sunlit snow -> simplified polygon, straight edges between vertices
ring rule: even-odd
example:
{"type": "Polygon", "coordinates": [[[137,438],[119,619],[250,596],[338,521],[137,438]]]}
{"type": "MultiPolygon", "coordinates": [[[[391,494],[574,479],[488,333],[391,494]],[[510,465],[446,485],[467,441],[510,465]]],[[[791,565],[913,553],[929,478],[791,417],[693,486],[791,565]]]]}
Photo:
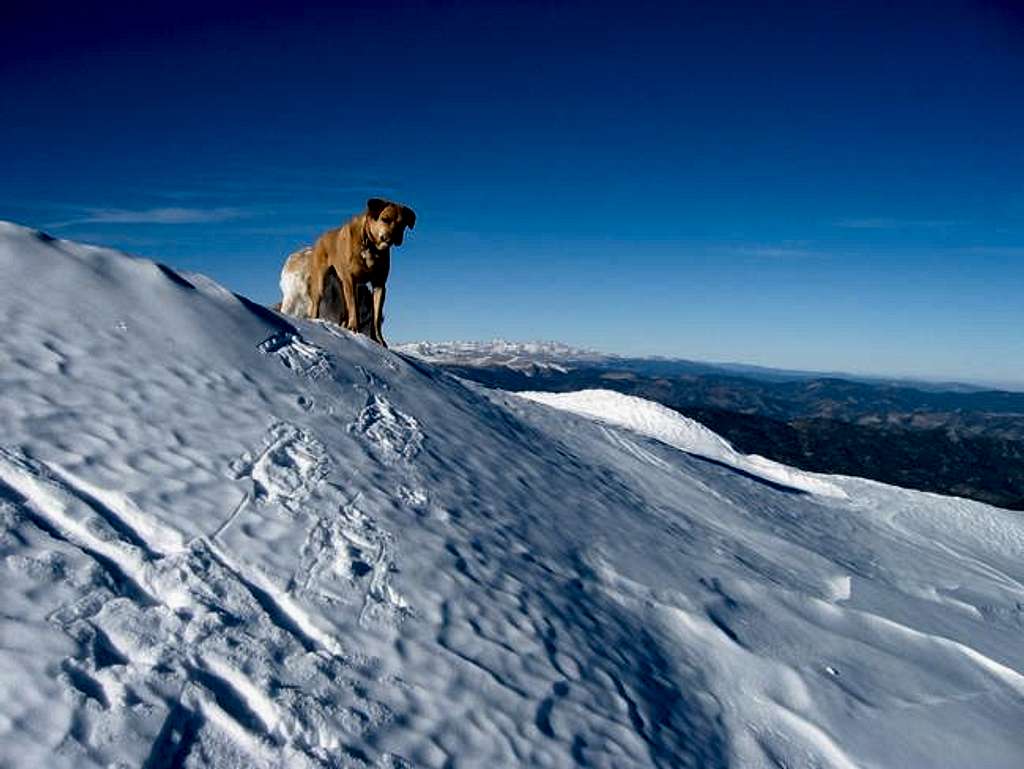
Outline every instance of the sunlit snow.
{"type": "Polygon", "coordinates": [[[0,234],[0,551],[0,767],[63,767],[851,767],[1019,769],[1024,763],[1024,525],[1021,513],[851,478],[808,474],[740,453],[702,426],[646,401],[601,391],[529,398],[483,389],[328,324],[286,319],[200,277],[2,223],[0,234]]]}

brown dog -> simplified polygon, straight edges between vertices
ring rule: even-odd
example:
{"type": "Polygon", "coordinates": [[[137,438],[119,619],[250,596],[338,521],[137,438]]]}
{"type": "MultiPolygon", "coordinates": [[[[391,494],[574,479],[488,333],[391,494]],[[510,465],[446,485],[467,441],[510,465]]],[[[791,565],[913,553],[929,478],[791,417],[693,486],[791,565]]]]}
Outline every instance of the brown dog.
{"type": "Polygon", "coordinates": [[[367,201],[366,211],[354,217],[341,227],[327,231],[315,243],[310,260],[308,276],[309,318],[319,317],[320,304],[331,267],[340,279],[345,307],[344,326],[352,331],[358,331],[357,287],[367,283],[373,285],[371,338],[383,346],[387,346],[382,334],[383,310],[390,267],[390,251],[392,246],[399,246],[403,243],[405,230],[415,228],[416,216],[411,208],[379,198],[372,198],[367,201]]]}
{"type": "MultiPolygon", "coordinates": [[[[312,246],[306,246],[290,254],[281,271],[280,284],[283,299],[273,309],[300,318],[310,317],[309,285],[313,250],[312,246]]],[[[323,282],[323,291],[316,316],[342,326],[346,321],[346,314],[341,283],[334,269],[330,267],[323,282]]],[[[370,335],[372,331],[372,295],[367,285],[358,285],[356,291],[360,333],[370,335]]]]}

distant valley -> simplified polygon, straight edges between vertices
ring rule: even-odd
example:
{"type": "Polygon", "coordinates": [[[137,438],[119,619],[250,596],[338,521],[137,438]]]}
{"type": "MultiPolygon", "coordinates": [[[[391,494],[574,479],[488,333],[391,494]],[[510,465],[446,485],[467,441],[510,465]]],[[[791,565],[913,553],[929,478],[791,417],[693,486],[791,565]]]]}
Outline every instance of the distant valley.
{"type": "Polygon", "coordinates": [[[477,345],[405,346],[405,351],[431,359],[457,375],[492,387],[516,391],[534,390],[558,392],[602,388],[651,399],[705,424],[739,449],[811,471],[864,477],[900,486],[970,498],[1011,509],[1024,510],[1024,394],[962,386],[859,380],[803,373],[658,359],[624,358],[577,350],[562,345],[490,343],[477,345]]]}

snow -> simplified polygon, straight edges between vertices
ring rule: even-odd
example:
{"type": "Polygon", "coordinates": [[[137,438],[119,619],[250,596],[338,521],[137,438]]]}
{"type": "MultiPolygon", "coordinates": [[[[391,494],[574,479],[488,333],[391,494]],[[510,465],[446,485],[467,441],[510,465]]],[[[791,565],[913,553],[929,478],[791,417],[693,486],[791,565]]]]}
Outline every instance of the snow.
{"type": "Polygon", "coordinates": [[[706,428],[647,401],[601,392],[526,397],[486,390],[328,324],[285,319],[207,280],[102,249],[51,239],[16,225],[0,224],[0,598],[0,766],[37,767],[1007,767],[1024,764],[1024,521],[1019,513],[854,478],[813,475],[738,453],[706,428]]]}
{"type": "Polygon", "coordinates": [[[400,353],[433,363],[477,367],[505,367],[530,376],[541,370],[553,370],[565,374],[579,364],[605,363],[616,358],[593,350],[574,347],[553,341],[515,342],[499,339],[488,341],[412,342],[396,346],[395,350],[400,353]]]}
{"type": "Polygon", "coordinates": [[[696,455],[723,462],[731,467],[792,488],[813,493],[842,497],[846,494],[823,476],[797,470],[757,455],[742,455],[720,436],[694,420],[684,417],[666,406],[644,399],[607,390],[585,390],[571,393],[519,392],[521,397],[624,428],[641,435],[657,439],[669,445],[696,455]]]}

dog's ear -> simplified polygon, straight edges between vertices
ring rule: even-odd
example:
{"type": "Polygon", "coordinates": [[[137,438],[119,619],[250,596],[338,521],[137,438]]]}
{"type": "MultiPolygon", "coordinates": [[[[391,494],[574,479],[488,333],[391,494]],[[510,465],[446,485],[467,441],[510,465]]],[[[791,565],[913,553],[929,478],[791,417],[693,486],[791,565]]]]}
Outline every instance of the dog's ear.
{"type": "Polygon", "coordinates": [[[414,229],[416,221],[416,213],[410,208],[404,205],[400,207],[402,223],[406,225],[408,229],[414,229]]]}
{"type": "Polygon", "coordinates": [[[377,219],[383,210],[389,205],[388,201],[375,197],[367,200],[367,210],[371,218],[377,219]]]}

